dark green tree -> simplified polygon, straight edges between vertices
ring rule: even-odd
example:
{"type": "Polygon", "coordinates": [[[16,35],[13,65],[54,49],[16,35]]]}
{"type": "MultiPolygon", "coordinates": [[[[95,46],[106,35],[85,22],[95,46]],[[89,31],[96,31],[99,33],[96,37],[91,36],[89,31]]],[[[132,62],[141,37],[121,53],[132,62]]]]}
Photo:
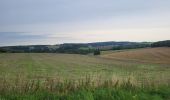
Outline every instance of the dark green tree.
{"type": "Polygon", "coordinates": [[[94,55],[100,55],[100,51],[101,50],[98,49],[94,50],[94,55]]]}

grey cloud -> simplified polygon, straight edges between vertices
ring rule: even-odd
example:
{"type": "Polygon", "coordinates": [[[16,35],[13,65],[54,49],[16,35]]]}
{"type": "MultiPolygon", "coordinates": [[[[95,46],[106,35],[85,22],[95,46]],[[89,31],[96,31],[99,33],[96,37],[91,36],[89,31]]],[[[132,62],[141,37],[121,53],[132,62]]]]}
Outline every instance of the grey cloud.
{"type": "Polygon", "coordinates": [[[122,0],[118,1],[110,0],[6,0],[4,1],[0,1],[1,11],[0,9],[1,14],[0,18],[1,24],[5,25],[8,24],[16,24],[45,23],[58,23],[70,21],[79,20],[83,20],[94,19],[99,17],[103,18],[108,16],[112,16],[123,15],[129,13],[131,13],[142,10],[146,10],[150,9],[151,5],[151,2],[146,3],[142,1],[130,0],[131,1],[122,0]]]}

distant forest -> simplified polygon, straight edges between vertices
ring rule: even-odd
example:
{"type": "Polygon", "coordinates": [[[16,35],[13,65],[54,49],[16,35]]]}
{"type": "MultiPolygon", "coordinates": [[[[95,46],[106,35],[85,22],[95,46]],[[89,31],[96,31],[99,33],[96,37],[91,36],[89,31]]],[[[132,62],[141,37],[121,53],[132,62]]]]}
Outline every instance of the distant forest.
{"type": "Polygon", "coordinates": [[[110,50],[114,50],[131,49],[139,48],[154,47],[170,47],[170,40],[165,40],[167,41],[152,42],[154,43],[148,42],[115,42],[113,41],[109,42],[105,42],[87,43],[69,43],[57,45],[37,45],[19,46],[12,46],[0,47],[0,52],[3,53],[9,52],[10,53],[62,53],[85,54],[94,53],[95,55],[97,51],[97,54],[100,54],[99,51],[110,50]]]}
{"type": "Polygon", "coordinates": [[[152,47],[170,47],[170,40],[165,40],[167,41],[161,41],[152,43],[151,46],[152,47]]]}

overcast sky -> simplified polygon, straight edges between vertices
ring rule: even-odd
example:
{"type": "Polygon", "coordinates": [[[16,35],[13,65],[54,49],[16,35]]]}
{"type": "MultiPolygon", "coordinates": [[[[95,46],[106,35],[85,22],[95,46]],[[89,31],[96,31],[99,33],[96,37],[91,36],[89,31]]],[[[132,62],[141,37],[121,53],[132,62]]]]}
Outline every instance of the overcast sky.
{"type": "Polygon", "coordinates": [[[166,40],[170,39],[170,0],[0,0],[0,46],[11,45],[19,45],[42,44],[53,44],[73,42],[86,42],[109,41],[153,41],[166,40]]]}

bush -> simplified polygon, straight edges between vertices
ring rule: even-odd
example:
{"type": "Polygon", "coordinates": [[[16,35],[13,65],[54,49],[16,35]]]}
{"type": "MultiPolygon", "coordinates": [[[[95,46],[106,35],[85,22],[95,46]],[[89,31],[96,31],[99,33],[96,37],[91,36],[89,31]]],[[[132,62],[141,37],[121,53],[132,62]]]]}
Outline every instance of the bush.
{"type": "Polygon", "coordinates": [[[94,55],[100,55],[100,50],[98,49],[94,51],[94,55]]]}

